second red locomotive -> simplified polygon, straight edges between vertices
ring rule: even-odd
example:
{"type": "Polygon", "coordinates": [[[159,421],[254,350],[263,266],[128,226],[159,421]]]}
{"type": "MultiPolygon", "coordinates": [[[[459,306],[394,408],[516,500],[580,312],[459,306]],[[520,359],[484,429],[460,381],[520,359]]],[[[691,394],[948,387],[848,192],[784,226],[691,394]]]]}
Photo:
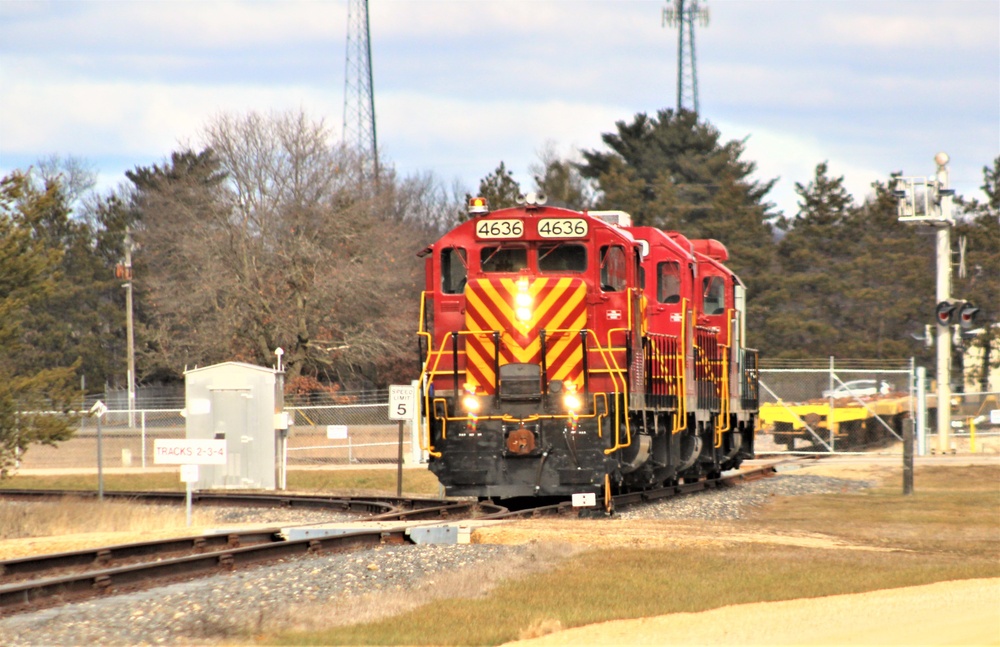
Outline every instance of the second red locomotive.
{"type": "Polygon", "coordinates": [[[545,206],[544,200],[529,195],[522,206],[490,212],[482,198],[470,202],[470,217],[425,250],[426,283],[421,310],[421,437],[431,468],[450,495],[486,498],[589,496],[607,502],[613,493],[717,475],[752,456],[757,414],[757,354],[745,346],[745,289],[736,275],[726,268],[727,250],[716,240],[689,240],[679,233],[633,226],[624,212],[581,212],[545,206]]]}

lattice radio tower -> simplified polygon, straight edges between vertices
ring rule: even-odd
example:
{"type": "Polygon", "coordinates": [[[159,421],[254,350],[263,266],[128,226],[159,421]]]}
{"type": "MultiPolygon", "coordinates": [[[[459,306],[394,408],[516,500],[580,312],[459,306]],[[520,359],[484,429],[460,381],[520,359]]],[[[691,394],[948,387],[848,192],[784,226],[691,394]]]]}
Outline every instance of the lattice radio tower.
{"type": "Polygon", "coordinates": [[[379,173],[372,75],[368,0],[349,0],[347,28],[343,120],[343,144],[358,154],[363,179],[377,181],[379,173]]]}
{"type": "Polygon", "coordinates": [[[678,44],[677,95],[677,112],[687,108],[698,114],[699,108],[695,48],[695,36],[694,23],[696,18],[702,26],[707,26],[709,18],[708,8],[700,5],[698,0],[668,0],[668,6],[662,10],[662,27],[679,26],[678,44]]]}

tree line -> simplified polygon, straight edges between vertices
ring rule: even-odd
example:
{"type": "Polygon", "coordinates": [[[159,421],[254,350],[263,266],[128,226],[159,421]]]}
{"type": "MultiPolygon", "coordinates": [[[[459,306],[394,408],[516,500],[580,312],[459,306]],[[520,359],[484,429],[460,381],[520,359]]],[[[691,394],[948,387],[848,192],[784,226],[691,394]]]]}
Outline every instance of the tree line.
{"type": "MultiPolygon", "coordinates": [[[[446,187],[430,173],[402,178],[382,159],[378,179],[365,175],[366,161],[336,143],[328,126],[299,113],[218,116],[203,128],[204,147],[174,151],[160,164],[130,169],[117,189],[95,194],[93,172],[78,160],[53,158],[3,177],[0,190],[0,452],[0,470],[31,443],[62,439],[68,431],[26,411],[73,410],[82,393],[125,384],[126,347],[124,282],[132,282],[137,376],[138,383],[179,383],[186,368],[233,360],[272,366],[276,347],[283,348],[289,389],[303,393],[384,386],[413,378],[417,368],[415,330],[423,284],[423,262],[418,253],[465,216],[462,187],[446,187]],[[125,239],[132,243],[132,268],[123,267],[125,239]]],[[[807,183],[796,184],[798,212],[779,214],[766,197],[776,180],[752,180],[756,164],[745,159],[743,141],[722,141],[717,129],[693,113],[666,109],[652,116],[640,113],[602,136],[606,149],[581,151],[576,159],[563,159],[546,149],[533,171],[532,189],[547,194],[550,203],[577,209],[622,209],[638,224],[678,230],[690,238],[716,238],[729,248],[732,266],[748,286],[748,337],[765,358],[856,357],[898,359],[914,357],[933,369],[930,350],[915,339],[933,319],[934,241],[927,229],[898,223],[890,177],[873,185],[872,195],[858,201],[824,161],[807,183]]],[[[966,237],[965,275],[955,280],[953,294],[980,304],[984,332],[966,343],[983,345],[987,362],[1000,362],[1000,336],[992,325],[1000,316],[1000,159],[982,170],[987,202],[958,198],[957,236],[966,237]]],[[[502,161],[477,187],[494,208],[513,205],[523,190],[502,161]]]]}

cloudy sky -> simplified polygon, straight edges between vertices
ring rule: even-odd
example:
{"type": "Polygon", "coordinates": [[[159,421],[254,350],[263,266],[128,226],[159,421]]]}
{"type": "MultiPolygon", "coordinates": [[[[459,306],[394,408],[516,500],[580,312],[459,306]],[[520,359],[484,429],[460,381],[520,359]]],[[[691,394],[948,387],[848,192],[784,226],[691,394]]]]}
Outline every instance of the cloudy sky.
{"type": "MultiPolygon", "coordinates": [[[[1000,2],[993,0],[705,0],[711,21],[696,32],[700,114],[720,130],[724,139],[746,139],[746,159],[757,162],[761,179],[780,178],[770,199],[789,216],[796,211],[795,182],[808,183],[817,164],[826,160],[859,200],[868,194],[871,183],[895,171],[924,176],[933,174],[935,152],[951,154],[951,185],[968,197],[981,196],[982,168],[1000,154],[1000,2]]],[[[217,114],[300,110],[327,121],[339,139],[343,115],[347,1],[145,0],[0,0],[0,175],[52,155],[82,157],[98,171],[102,188],[117,186],[127,169],[160,162],[182,146],[200,147],[202,128],[217,114]]],[[[550,145],[564,158],[581,149],[603,149],[600,134],[614,130],[615,122],[676,105],[677,30],[661,25],[662,0],[369,0],[377,130],[380,149],[402,175],[431,172],[447,187],[458,181],[471,191],[502,159],[526,189],[541,150],[550,145]]]]}

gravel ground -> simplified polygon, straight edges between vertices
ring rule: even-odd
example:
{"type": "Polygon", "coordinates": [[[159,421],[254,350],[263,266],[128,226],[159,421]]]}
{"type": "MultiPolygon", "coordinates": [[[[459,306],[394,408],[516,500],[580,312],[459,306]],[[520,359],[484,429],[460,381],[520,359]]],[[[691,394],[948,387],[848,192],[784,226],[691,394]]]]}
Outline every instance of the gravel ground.
{"type": "Polygon", "coordinates": [[[841,493],[850,493],[873,487],[875,482],[811,475],[792,475],[779,473],[775,476],[749,483],[659,500],[646,505],[633,507],[620,511],[617,516],[622,520],[639,519],[698,519],[719,521],[740,519],[746,516],[752,509],[763,505],[774,496],[794,496],[810,494],[841,493]]]}
{"type": "MultiPolygon", "coordinates": [[[[300,558],[139,593],[123,595],[0,619],[0,645],[173,645],[204,644],[222,640],[238,640],[271,623],[295,605],[337,600],[344,601],[370,594],[412,591],[436,577],[491,564],[509,564],[530,559],[529,546],[473,544],[438,546],[384,546],[370,551],[300,558]]],[[[853,492],[872,485],[868,482],[821,476],[781,475],[753,483],[669,499],[620,511],[620,520],[661,519],[737,520],[775,496],[853,492]]],[[[226,521],[289,524],[331,519],[331,514],[308,510],[236,509],[226,521]]]]}
{"type": "Polygon", "coordinates": [[[460,545],[456,546],[386,546],[368,551],[291,559],[274,565],[244,570],[139,593],[127,594],[31,613],[0,620],[0,644],[9,646],[68,645],[178,645],[203,644],[223,639],[236,640],[285,613],[291,604],[314,603],[379,591],[412,589],[426,578],[491,561],[518,559],[525,549],[517,546],[460,545]]]}

